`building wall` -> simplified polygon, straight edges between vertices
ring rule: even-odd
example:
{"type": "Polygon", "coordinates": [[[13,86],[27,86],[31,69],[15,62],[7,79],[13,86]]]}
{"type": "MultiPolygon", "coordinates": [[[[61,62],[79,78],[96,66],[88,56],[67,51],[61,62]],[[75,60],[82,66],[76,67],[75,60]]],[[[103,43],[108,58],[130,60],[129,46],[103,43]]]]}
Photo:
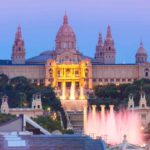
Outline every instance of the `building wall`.
{"type": "Polygon", "coordinates": [[[134,64],[132,65],[94,65],[92,66],[93,72],[93,85],[97,85],[99,84],[101,85],[111,83],[119,84],[124,83],[131,83],[135,80],[139,79],[139,69],[138,65],[134,65],[134,64]]]}
{"type": "MultiPolygon", "coordinates": [[[[89,74],[91,74],[89,78],[89,84],[90,88],[94,85],[102,85],[110,83],[120,84],[125,83],[131,83],[136,80],[143,78],[147,78],[150,79],[150,63],[146,63],[142,64],[126,64],[106,65],[96,65],[88,66],[89,70],[89,74]]],[[[19,76],[24,76],[31,80],[33,82],[41,84],[39,83],[44,83],[46,84],[49,80],[49,66],[41,65],[1,65],[0,68],[0,74],[3,73],[7,75],[8,75],[9,78],[11,78],[19,76]]],[[[56,75],[53,78],[53,84],[57,77],[56,76],[56,75]]],[[[55,86],[56,84],[52,85],[55,86]]],[[[53,68],[55,66],[54,64],[53,68]]],[[[62,66],[60,65],[59,65],[60,67],[62,66]]]]}
{"type": "Polygon", "coordinates": [[[9,112],[11,115],[16,115],[17,117],[21,115],[22,114],[26,115],[26,116],[34,118],[38,116],[42,116],[44,113],[43,109],[34,109],[28,108],[30,109],[24,108],[11,108],[10,107],[9,112]]]}
{"type": "Polygon", "coordinates": [[[141,125],[146,126],[150,123],[150,108],[149,107],[145,109],[142,109],[138,108],[140,109],[135,109],[135,110],[138,114],[140,118],[141,124],[141,125]]]}
{"type": "Polygon", "coordinates": [[[0,67],[0,74],[2,73],[6,74],[9,78],[13,78],[19,76],[24,76],[33,81],[34,82],[44,82],[45,76],[45,66],[43,65],[3,65],[1,66],[0,67]]]}

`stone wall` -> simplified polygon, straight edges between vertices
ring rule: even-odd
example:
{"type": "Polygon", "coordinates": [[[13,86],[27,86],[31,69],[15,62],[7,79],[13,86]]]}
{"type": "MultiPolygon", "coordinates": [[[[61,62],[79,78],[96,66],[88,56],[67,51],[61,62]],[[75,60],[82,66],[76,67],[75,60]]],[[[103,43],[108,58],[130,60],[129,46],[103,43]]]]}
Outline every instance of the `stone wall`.
{"type": "Polygon", "coordinates": [[[26,116],[35,118],[35,117],[43,115],[44,112],[43,109],[35,109],[27,108],[29,109],[25,108],[10,108],[9,111],[9,113],[13,115],[20,116],[22,114],[26,115],[26,116]]]}
{"type": "Polygon", "coordinates": [[[135,80],[139,79],[139,69],[138,65],[93,65],[92,70],[93,68],[93,84],[95,85],[102,84],[100,85],[111,83],[119,84],[124,83],[131,83],[135,80]]]}

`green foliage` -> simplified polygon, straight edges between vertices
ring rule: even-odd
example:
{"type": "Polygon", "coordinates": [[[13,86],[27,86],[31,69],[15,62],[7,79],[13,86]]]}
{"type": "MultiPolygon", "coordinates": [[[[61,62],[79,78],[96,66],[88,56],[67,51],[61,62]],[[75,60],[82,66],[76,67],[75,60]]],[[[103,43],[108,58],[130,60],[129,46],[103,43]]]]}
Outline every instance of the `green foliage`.
{"type": "Polygon", "coordinates": [[[48,130],[50,132],[54,131],[55,130],[60,130],[61,131],[62,130],[60,121],[57,119],[58,120],[53,120],[51,117],[47,116],[40,116],[36,118],[34,118],[35,123],[36,122],[44,128],[48,130]]]}
{"type": "Polygon", "coordinates": [[[141,79],[136,81],[132,84],[122,84],[118,86],[117,86],[114,84],[110,84],[102,86],[99,85],[94,88],[96,98],[94,99],[90,98],[89,100],[90,104],[97,104],[95,105],[105,104],[107,107],[110,104],[114,104],[117,108],[124,107],[128,106],[127,105],[128,99],[129,94],[133,94],[135,102],[135,105],[138,105],[140,97],[140,92],[143,91],[145,92],[147,100],[148,105],[150,105],[150,80],[148,79],[141,79]]]}
{"type": "Polygon", "coordinates": [[[16,116],[8,114],[0,114],[0,124],[3,123],[8,122],[6,121],[10,121],[16,118],[16,116]]]}
{"type": "Polygon", "coordinates": [[[32,95],[38,92],[39,94],[40,92],[42,96],[42,100],[43,108],[51,107],[52,110],[57,111],[59,110],[60,111],[62,110],[60,101],[56,96],[54,91],[49,85],[48,87],[42,86],[38,86],[33,84],[26,78],[22,76],[13,78],[9,80],[9,79],[6,75],[2,74],[0,76],[0,97],[1,97],[6,94],[9,98],[8,102],[10,107],[31,107],[32,97],[32,95]]]}
{"type": "Polygon", "coordinates": [[[11,108],[22,107],[31,107],[32,99],[32,95],[36,93],[40,93],[42,97],[42,104],[44,109],[47,109],[48,107],[52,108],[50,109],[54,111],[58,112],[57,111],[61,112],[62,116],[62,119],[65,127],[67,126],[67,122],[63,108],[62,108],[60,100],[57,98],[53,88],[49,86],[47,87],[43,85],[38,86],[38,85],[33,84],[26,78],[22,76],[10,79],[6,76],[8,75],[0,74],[0,98],[1,100],[2,96],[7,95],[9,99],[8,100],[9,105],[11,108]]]}
{"type": "Polygon", "coordinates": [[[74,134],[74,131],[71,129],[67,129],[69,130],[63,130],[63,134],[74,134]]]}

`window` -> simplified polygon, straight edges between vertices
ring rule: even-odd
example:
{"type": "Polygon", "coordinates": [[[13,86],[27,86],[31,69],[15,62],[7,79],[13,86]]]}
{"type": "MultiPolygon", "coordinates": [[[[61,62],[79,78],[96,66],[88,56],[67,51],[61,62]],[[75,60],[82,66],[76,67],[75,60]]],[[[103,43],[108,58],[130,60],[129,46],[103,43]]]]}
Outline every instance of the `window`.
{"type": "Polygon", "coordinates": [[[108,82],[108,79],[103,80],[106,82],[108,82]]]}
{"type": "Polygon", "coordinates": [[[75,76],[78,77],[79,75],[79,71],[77,69],[75,72],[75,76]]]}
{"type": "Polygon", "coordinates": [[[53,73],[52,69],[49,69],[49,73],[50,77],[54,76],[52,75],[53,73]]]}
{"type": "Polygon", "coordinates": [[[65,41],[63,44],[63,48],[66,49],[67,47],[67,43],[65,41]]]}
{"type": "Polygon", "coordinates": [[[120,82],[120,79],[117,78],[116,81],[119,82],[120,82]]]}
{"type": "Polygon", "coordinates": [[[148,77],[149,73],[148,75],[148,72],[145,72],[145,77],[148,77]]]}
{"type": "Polygon", "coordinates": [[[129,77],[128,82],[131,82],[131,79],[129,77]]]}
{"type": "Polygon", "coordinates": [[[122,82],[125,82],[126,80],[127,79],[122,79],[122,82]]]}
{"type": "Polygon", "coordinates": [[[88,77],[88,71],[89,73],[88,69],[85,69],[85,77],[88,77]]]}
{"type": "Polygon", "coordinates": [[[148,77],[149,75],[149,69],[147,67],[144,71],[145,73],[145,77],[148,77]]]}
{"type": "Polygon", "coordinates": [[[130,105],[130,108],[133,108],[133,105],[130,105]]]}
{"type": "Polygon", "coordinates": [[[114,82],[114,79],[110,79],[111,82],[114,82]]]}
{"type": "Polygon", "coordinates": [[[142,120],[146,120],[146,114],[141,114],[141,118],[142,120]]]}
{"type": "Polygon", "coordinates": [[[59,78],[61,75],[61,74],[60,70],[58,70],[57,75],[59,78]]]}
{"type": "Polygon", "coordinates": [[[67,69],[66,72],[66,76],[69,77],[70,75],[70,69],[67,69]]]}
{"type": "Polygon", "coordinates": [[[99,82],[102,82],[102,79],[100,77],[99,82]]]}
{"type": "Polygon", "coordinates": [[[61,84],[62,86],[61,82],[58,82],[58,88],[61,88],[61,84]]]}
{"type": "Polygon", "coordinates": [[[96,79],[94,77],[93,82],[96,82],[96,79]]]}

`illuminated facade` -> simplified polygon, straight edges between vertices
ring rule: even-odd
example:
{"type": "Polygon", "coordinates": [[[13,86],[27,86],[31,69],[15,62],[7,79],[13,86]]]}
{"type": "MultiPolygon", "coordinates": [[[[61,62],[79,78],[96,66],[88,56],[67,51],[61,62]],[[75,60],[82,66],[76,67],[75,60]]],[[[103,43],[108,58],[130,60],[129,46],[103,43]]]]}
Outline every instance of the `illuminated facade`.
{"type": "Polygon", "coordinates": [[[62,27],[61,25],[56,36],[55,44],[55,49],[51,51],[44,51],[39,55],[29,59],[25,59],[26,53],[21,31],[21,27],[18,27],[15,38],[12,51],[12,55],[11,60],[0,60],[0,74],[3,73],[7,75],[11,78],[18,76],[24,76],[31,80],[34,83],[38,85],[40,84],[44,84],[47,86],[51,85],[55,90],[57,94],[60,98],[65,109],[83,109],[82,106],[86,104],[86,100],[89,92],[92,92],[93,86],[98,85],[104,85],[109,83],[120,84],[127,83],[131,83],[136,80],[143,78],[150,78],[150,63],[147,62],[147,58],[148,56],[143,46],[142,41],[138,50],[135,56],[135,64],[115,64],[116,56],[116,51],[114,41],[112,37],[111,30],[110,26],[108,26],[105,40],[103,41],[100,33],[96,47],[95,57],[91,58],[82,54],[76,47],[76,36],[73,30],[69,24],[67,15],[64,16],[62,27]]]}

